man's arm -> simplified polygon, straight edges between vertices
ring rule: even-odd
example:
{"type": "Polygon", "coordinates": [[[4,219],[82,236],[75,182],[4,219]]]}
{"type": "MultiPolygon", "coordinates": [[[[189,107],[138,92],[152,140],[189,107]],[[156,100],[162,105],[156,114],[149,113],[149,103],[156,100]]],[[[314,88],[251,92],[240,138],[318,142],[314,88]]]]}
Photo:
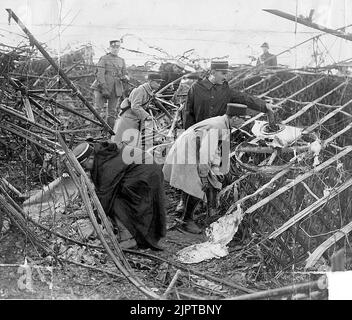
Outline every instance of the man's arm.
{"type": "Polygon", "coordinates": [[[194,86],[192,85],[189,91],[188,91],[186,103],[185,114],[184,127],[186,130],[194,124],[196,123],[194,111],[194,86]]]}
{"type": "Polygon", "coordinates": [[[145,89],[141,87],[138,87],[131,92],[129,99],[131,103],[131,109],[136,116],[137,116],[139,120],[144,121],[146,118],[150,116],[148,112],[147,112],[143,109],[142,105],[147,102],[148,97],[145,89]]]}
{"type": "Polygon", "coordinates": [[[233,103],[237,103],[247,105],[248,108],[261,112],[266,113],[268,112],[267,103],[263,100],[243,92],[237,90],[231,89],[231,97],[230,102],[233,103]]]}

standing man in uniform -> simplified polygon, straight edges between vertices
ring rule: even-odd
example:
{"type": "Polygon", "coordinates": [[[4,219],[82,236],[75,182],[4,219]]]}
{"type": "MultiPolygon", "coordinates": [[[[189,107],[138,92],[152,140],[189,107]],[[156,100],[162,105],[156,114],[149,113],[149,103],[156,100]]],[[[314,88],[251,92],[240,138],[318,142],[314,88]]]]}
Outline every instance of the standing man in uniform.
{"type": "Polygon", "coordinates": [[[100,114],[107,122],[111,128],[114,128],[116,118],[116,114],[118,111],[121,98],[124,96],[124,92],[123,81],[128,81],[126,66],[124,59],[118,56],[121,43],[121,40],[110,40],[110,53],[107,54],[101,57],[97,65],[96,78],[91,87],[94,91],[95,107],[100,114]],[[107,111],[104,105],[107,101],[107,111]]]}
{"type": "Polygon", "coordinates": [[[269,52],[269,46],[267,42],[265,42],[261,45],[262,51],[263,49],[263,54],[259,56],[258,60],[257,61],[257,65],[263,65],[266,67],[276,67],[277,65],[277,60],[276,56],[270,53],[269,52]]]}
{"type": "Polygon", "coordinates": [[[260,112],[268,113],[269,117],[273,114],[272,105],[260,99],[250,95],[230,88],[226,80],[228,71],[228,61],[212,61],[211,66],[210,75],[207,77],[194,83],[191,87],[188,93],[185,114],[184,128],[187,129],[196,123],[212,117],[221,116],[225,114],[228,103],[235,103],[247,105],[251,109],[260,112]]]}

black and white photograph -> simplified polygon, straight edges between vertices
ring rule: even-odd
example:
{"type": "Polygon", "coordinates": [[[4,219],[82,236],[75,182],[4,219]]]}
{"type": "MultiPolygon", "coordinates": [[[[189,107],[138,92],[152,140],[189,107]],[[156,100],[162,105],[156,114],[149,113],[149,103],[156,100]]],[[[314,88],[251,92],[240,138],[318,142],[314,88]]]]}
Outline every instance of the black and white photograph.
{"type": "Polygon", "coordinates": [[[0,300],[111,301],[122,304],[119,313],[131,319],[158,318],[196,318],[202,316],[220,319],[241,300],[352,300],[352,82],[352,0],[10,0],[0,2],[0,300]]]}

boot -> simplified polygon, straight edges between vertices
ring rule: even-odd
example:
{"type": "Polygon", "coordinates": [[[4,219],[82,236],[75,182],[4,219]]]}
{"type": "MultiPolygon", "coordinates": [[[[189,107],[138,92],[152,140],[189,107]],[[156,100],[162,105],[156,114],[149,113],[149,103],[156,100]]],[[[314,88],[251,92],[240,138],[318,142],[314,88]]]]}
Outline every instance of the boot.
{"type": "Polygon", "coordinates": [[[199,234],[203,231],[202,230],[193,220],[185,220],[184,222],[183,229],[188,232],[195,234],[199,234]]]}
{"type": "Polygon", "coordinates": [[[153,243],[155,244],[150,245],[150,248],[154,251],[162,251],[165,249],[160,245],[159,241],[158,243],[153,243]]]}
{"type": "Polygon", "coordinates": [[[136,247],[137,245],[137,243],[134,238],[130,239],[119,242],[119,246],[123,249],[131,249],[136,247]]]}

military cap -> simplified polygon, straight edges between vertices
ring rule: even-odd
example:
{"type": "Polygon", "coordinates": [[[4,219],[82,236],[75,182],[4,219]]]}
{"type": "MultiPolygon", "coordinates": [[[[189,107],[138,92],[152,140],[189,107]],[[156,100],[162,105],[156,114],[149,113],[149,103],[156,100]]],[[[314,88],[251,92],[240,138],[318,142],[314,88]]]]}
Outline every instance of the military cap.
{"type": "Polygon", "coordinates": [[[222,71],[228,71],[229,69],[228,61],[212,61],[211,64],[211,70],[222,71]]]}
{"type": "Polygon", "coordinates": [[[263,47],[268,48],[269,50],[269,46],[267,42],[265,42],[260,46],[263,47]]]}
{"type": "Polygon", "coordinates": [[[94,149],[89,143],[85,142],[83,142],[74,148],[72,151],[78,161],[79,162],[81,163],[88,159],[89,156],[93,153],[94,149]]]}
{"type": "Polygon", "coordinates": [[[151,73],[149,74],[148,75],[148,80],[151,81],[156,81],[161,82],[165,80],[157,73],[151,73]]]}
{"type": "Polygon", "coordinates": [[[247,114],[247,106],[242,104],[232,103],[228,103],[227,106],[226,115],[230,116],[228,117],[236,116],[240,117],[241,116],[246,116],[247,114]]]}
{"type": "Polygon", "coordinates": [[[112,40],[108,43],[110,43],[110,46],[114,47],[115,46],[120,46],[121,42],[121,40],[112,40]]]}

